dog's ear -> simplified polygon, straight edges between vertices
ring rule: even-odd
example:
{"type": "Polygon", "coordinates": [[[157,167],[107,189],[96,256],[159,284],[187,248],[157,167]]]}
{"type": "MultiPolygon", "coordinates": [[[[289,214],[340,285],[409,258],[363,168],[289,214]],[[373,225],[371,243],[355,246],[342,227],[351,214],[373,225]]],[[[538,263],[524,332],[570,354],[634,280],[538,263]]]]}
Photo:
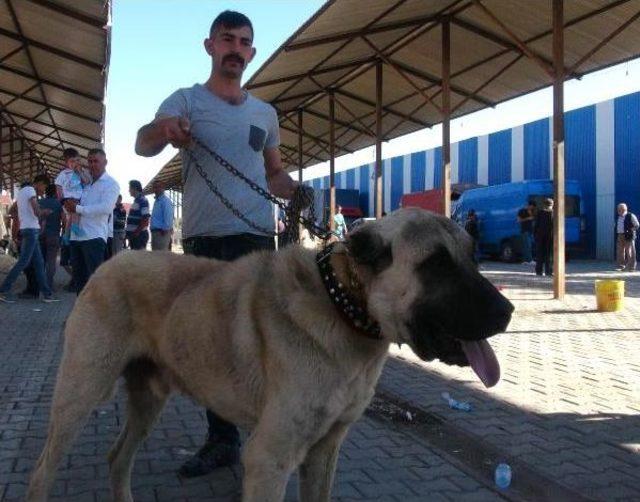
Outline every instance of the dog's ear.
{"type": "Polygon", "coordinates": [[[346,242],[347,248],[351,257],[359,264],[371,267],[375,273],[380,273],[390,265],[392,261],[392,253],[390,244],[385,244],[384,240],[375,230],[363,228],[349,235],[346,242]]]}

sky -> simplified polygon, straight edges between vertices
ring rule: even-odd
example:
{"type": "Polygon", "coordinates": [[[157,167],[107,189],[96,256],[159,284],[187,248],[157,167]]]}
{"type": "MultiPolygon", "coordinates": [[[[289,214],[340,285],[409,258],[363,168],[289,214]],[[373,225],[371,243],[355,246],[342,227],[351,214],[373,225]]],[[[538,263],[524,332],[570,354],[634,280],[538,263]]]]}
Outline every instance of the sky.
{"type": "MultiPolygon", "coordinates": [[[[160,103],[176,89],[207,81],[210,71],[210,59],[202,47],[211,23],[218,13],[226,9],[237,10],[247,15],[254,24],[256,56],[245,72],[245,82],[287,38],[323,4],[323,0],[115,0],[113,7],[111,60],[108,79],[106,108],[105,145],[109,161],[108,170],[118,180],[127,201],[126,187],[130,179],[138,179],[145,185],[177,151],[169,146],[158,156],[151,158],[138,157],[133,150],[138,128],[152,120],[160,103]]],[[[548,88],[491,108],[451,121],[451,138],[453,142],[507,128],[551,115],[552,109],[552,90],[548,88]]],[[[585,76],[581,81],[570,81],[565,84],[565,111],[640,90],[640,59],[585,76]]],[[[435,126],[383,144],[383,158],[431,148],[441,144],[441,126],[435,126]]],[[[337,171],[374,161],[374,148],[369,148],[336,160],[337,171]]],[[[329,167],[325,164],[305,169],[305,179],[326,174],[329,167]]]]}
{"type": "Polygon", "coordinates": [[[169,146],[158,156],[151,158],[140,157],[135,154],[134,147],[137,129],[152,120],[161,102],[176,89],[207,81],[211,68],[210,58],[202,47],[213,19],[222,11],[227,9],[241,11],[250,18],[254,27],[254,44],[258,53],[245,72],[246,81],[276,49],[307,19],[323,4],[323,0],[246,0],[230,1],[208,0],[114,0],[113,5],[111,59],[108,78],[106,106],[105,147],[108,157],[108,172],[115,176],[125,194],[129,179],[139,179],[145,185],[168,160],[175,155],[176,150],[169,146]]]}

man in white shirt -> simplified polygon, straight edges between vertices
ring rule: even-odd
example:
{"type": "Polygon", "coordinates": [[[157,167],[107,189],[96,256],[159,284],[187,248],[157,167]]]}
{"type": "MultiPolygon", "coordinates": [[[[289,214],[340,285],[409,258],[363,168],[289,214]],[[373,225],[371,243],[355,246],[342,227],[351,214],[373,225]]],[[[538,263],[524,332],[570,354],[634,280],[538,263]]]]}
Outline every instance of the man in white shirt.
{"type": "Polygon", "coordinates": [[[52,210],[46,209],[40,209],[36,196],[44,194],[46,188],[49,184],[49,178],[41,173],[34,178],[33,184],[28,184],[20,189],[17,196],[17,205],[21,242],[19,259],[0,286],[0,302],[11,303],[15,301],[10,294],[11,288],[23,270],[33,261],[39,289],[43,295],[43,302],[49,302],[60,301],[53,297],[50,286],[47,281],[42,253],[39,243],[40,225],[39,218],[48,216],[52,210]]]}
{"type": "Polygon", "coordinates": [[[106,171],[107,160],[105,152],[101,149],[96,148],[89,151],[87,159],[88,167],[93,179],[92,183],[83,188],[82,195],[79,203],[75,200],[69,199],[64,202],[64,207],[68,212],[80,214],[80,235],[72,235],[71,244],[71,260],[74,282],[78,295],[91,276],[105,258],[105,252],[109,231],[110,216],[120,191],[119,185],[106,171]]]}
{"type": "Polygon", "coordinates": [[[616,244],[618,271],[634,271],[636,268],[636,256],[635,241],[639,224],[637,217],[633,213],[628,212],[626,204],[620,203],[617,207],[618,216],[616,222],[616,244]]]}

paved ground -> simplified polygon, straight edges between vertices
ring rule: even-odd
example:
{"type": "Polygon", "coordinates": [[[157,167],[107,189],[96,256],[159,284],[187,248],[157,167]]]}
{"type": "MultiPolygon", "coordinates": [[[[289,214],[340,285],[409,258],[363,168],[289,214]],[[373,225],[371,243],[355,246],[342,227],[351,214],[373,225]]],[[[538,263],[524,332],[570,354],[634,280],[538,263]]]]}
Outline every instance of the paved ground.
{"type": "MultiPolygon", "coordinates": [[[[586,500],[640,500],[640,351],[636,350],[640,339],[640,275],[625,275],[628,296],[623,313],[603,314],[594,311],[593,278],[605,276],[622,277],[601,263],[569,263],[568,298],[562,303],[551,300],[549,280],[533,278],[527,265],[484,265],[486,275],[516,304],[517,311],[508,333],[491,339],[504,371],[501,383],[487,392],[468,368],[451,368],[438,363],[424,364],[407,350],[394,348],[379,385],[379,394],[366,416],[353,427],[342,449],[333,500],[586,500]],[[496,492],[490,477],[498,461],[507,461],[513,467],[513,484],[506,492],[496,492]],[[447,391],[456,399],[470,401],[474,409],[469,413],[449,409],[440,394],[447,391]]],[[[27,301],[0,309],[0,500],[22,500],[28,476],[43,443],[54,378],[61,351],[61,329],[75,298],[63,293],[63,303],[50,305],[27,301]]],[[[137,457],[133,478],[135,500],[238,500],[240,470],[227,469],[202,479],[182,482],[173,474],[182,461],[198,447],[204,435],[204,412],[185,398],[175,397],[165,409],[161,420],[137,457]]],[[[105,454],[121,426],[123,402],[119,397],[95,411],[58,473],[53,500],[109,500],[105,454]]],[[[295,500],[295,478],[289,485],[287,500],[295,500]]]]}

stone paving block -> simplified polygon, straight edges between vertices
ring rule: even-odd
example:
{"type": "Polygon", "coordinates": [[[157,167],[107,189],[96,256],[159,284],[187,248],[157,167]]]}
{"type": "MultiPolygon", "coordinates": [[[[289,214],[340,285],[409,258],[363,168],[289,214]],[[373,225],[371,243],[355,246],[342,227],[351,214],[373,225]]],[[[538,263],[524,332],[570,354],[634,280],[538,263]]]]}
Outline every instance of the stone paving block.
{"type": "Polygon", "coordinates": [[[391,481],[383,483],[369,483],[355,482],[351,484],[363,495],[365,500],[373,499],[373,500],[383,496],[399,495],[406,494],[410,495],[413,493],[407,484],[399,481],[391,481]]]}

